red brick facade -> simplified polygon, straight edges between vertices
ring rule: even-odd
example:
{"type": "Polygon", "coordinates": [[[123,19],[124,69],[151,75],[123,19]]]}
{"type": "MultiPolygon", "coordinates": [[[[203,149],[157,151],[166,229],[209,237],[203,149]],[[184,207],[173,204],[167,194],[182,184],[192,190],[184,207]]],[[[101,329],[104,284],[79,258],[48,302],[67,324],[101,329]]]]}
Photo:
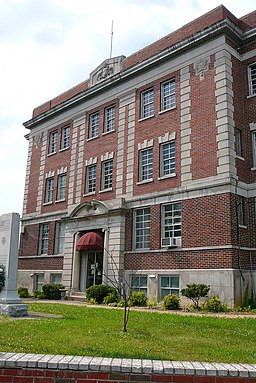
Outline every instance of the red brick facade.
{"type": "Polygon", "coordinates": [[[231,304],[240,299],[247,284],[254,290],[256,274],[255,198],[256,194],[256,85],[256,75],[250,65],[256,63],[254,52],[256,40],[253,30],[256,25],[255,12],[238,20],[225,7],[221,6],[127,58],[121,57],[107,60],[92,73],[89,79],[33,110],[33,118],[24,124],[29,130],[30,147],[25,192],[19,267],[22,284],[34,270],[63,270],[63,282],[69,290],[83,289],[85,285],[83,265],[87,262],[84,254],[75,252],[75,243],[80,236],[89,231],[104,231],[105,259],[102,274],[107,276],[111,268],[105,258],[107,253],[113,252],[118,267],[122,268],[123,260],[126,274],[141,273],[148,276],[148,295],[158,295],[161,284],[161,275],[175,275],[180,277],[180,285],[199,280],[206,283],[214,270],[216,279],[212,281],[213,291],[231,304]],[[62,150],[62,130],[66,125],[70,128],[69,145],[62,150]],[[65,173],[66,184],[63,198],[58,200],[59,177],[65,173]],[[52,132],[58,132],[55,152],[49,151],[52,132]],[[99,112],[99,121],[92,128],[90,116],[99,112]],[[110,118],[113,125],[108,133],[103,128],[110,118]],[[112,118],[107,115],[108,107],[115,107],[112,118]],[[230,286],[225,285],[227,279],[223,273],[230,277],[230,286]],[[244,33],[251,29],[250,40],[244,33]],[[89,134],[91,129],[96,129],[91,138],[89,134]],[[136,216],[139,208],[142,216],[136,216]]]}

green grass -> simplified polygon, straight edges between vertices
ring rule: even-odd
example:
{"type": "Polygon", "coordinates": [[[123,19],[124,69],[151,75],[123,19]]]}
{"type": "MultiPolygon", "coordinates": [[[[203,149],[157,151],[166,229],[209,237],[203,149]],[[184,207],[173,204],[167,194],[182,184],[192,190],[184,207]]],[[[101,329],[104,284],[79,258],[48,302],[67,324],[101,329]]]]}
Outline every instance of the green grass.
{"type": "Polygon", "coordinates": [[[207,317],[183,316],[174,314],[137,311],[130,311],[127,334],[122,332],[122,326],[123,310],[56,304],[33,303],[28,305],[30,311],[62,315],[64,318],[54,318],[15,320],[5,317],[0,320],[0,352],[14,352],[97,356],[110,357],[157,359],[244,363],[255,363],[256,357],[256,318],[244,318],[230,319],[215,317],[207,317]]]}

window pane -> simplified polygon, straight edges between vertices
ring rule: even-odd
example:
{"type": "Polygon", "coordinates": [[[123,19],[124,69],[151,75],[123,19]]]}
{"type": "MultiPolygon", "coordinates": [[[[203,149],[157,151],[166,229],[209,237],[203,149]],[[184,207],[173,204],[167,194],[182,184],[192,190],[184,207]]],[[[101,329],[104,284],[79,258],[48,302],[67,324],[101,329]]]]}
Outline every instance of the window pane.
{"type": "Polygon", "coordinates": [[[139,209],[135,211],[135,245],[136,249],[144,249],[150,248],[150,211],[149,207],[144,209],[139,209]]]}
{"type": "Polygon", "coordinates": [[[95,114],[90,115],[89,126],[89,132],[88,139],[93,138],[98,136],[99,128],[99,112],[93,113],[95,114]]]}
{"type": "Polygon", "coordinates": [[[154,93],[153,89],[146,91],[141,94],[141,118],[144,118],[149,117],[154,115],[154,93]]]}
{"type": "Polygon", "coordinates": [[[45,203],[49,203],[53,201],[53,197],[54,183],[54,179],[52,176],[51,178],[47,178],[46,180],[45,193],[45,203]]]}
{"type": "Polygon", "coordinates": [[[63,149],[67,148],[69,147],[70,137],[70,128],[68,125],[67,127],[63,127],[62,130],[61,147],[63,149]]]}
{"type": "Polygon", "coordinates": [[[175,107],[176,105],[176,87],[175,80],[173,80],[162,84],[161,91],[161,110],[167,110],[175,107]]]}
{"type": "Polygon", "coordinates": [[[256,94],[256,63],[249,66],[249,93],[252,94],[256,94]]]}
{"type": "Polygon", "coordinates": [[[105,109],[105,113],[104,128],[104,132],[108,132],[114,130],[115,128],[115,106],[111,106],[111,107],[105,109]]]}
{"type": "Polygon", "coordinates": [[[162,210],[162,234],[163,238],[174,238],[181,237],[181,204],[179,203],[175,203],[173,204],[163,205],[162,210]]]}
{"type": "Polygon", "coordinates": [[[167,176],[175,173],[175,142],[168,142],[170,143],[162,144],[160,150],[161,150],[160,155],[161,156],[160,173],[161,176],[167,176]]]}
{"type": "Polygon", "coordinates": [[[55,131],[50,133],[49,144],[49,154],[55,153],[57,151],[58,135],[58,131],[55,131]]]}
{"type": "Polygon", "coordinates": [[[112,187],[113,168],[113,161],[111,160],[107,161],[104,161],[102,164],[102,190],[107,189],[111,189],[112,187]]]}
{"type": "Polygon", "coordinates": [[[57,196],[57,200],[64,200],[66,196],[66,174],[62,174],[58,176],[58,185],[57,196]]]}
{"type": "Polygon", "coordinates": [[[152,179],[153,175],[153,149],[151,148],[143,150],[140,151],[140,181],[148,180],[152,179]]]}
{"type": "Polygon", "coordinates": [[[48,252],[48,247],[49,235],[50,225],[48,224],[42,224],[40,227],[40,254],[47,254],[48,252]]]}
{"type": "Polygon", "coordinates": [[[88,165],[86,171],[86,193],[91,193],[95,192],[96,188],[96,165],[88,165]]]}

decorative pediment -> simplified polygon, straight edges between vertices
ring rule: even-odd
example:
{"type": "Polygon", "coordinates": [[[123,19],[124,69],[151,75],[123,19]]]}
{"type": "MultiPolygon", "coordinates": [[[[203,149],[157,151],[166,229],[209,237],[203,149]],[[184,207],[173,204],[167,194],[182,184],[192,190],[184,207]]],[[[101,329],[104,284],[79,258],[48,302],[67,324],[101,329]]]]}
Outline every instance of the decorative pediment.
{"type": "Polygon", "coordinates": [[[70,218],[78,218],[91,216],[108,213],[108,209],[104,203],[99,201],[91,200],[93,201],[82,203],[80,203],[70,214],[70,218]]]}
{"type": "Polygon", "coordinates": [[[121,64],[125,56],[119,56],[113,58],[107,59],[92,72],[91,71],[90,78],[89,87],[93,86],[120,72],[121,70],[121,64]]]}

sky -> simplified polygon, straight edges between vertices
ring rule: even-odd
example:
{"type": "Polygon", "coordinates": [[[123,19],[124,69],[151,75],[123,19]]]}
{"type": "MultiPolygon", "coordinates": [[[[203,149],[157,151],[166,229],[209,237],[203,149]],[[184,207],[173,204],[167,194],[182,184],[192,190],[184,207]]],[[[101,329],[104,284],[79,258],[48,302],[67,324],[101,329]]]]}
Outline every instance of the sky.
{"type": "Polygon", "coordinates": [[[170,33],[221,4],[227,8],[238,18],[255,10],[256,6],[255,0],[227,0],[220,1],[208,0],[75,0],[0,0],[0,141],[0,215],[11,212],[22,213],[23,196],[25,180],[28,143],[24,136],[30,132],[22,124],[32,118],[32,110],[37,106],[51,99],[88,78],[90,73],[110,55],[111,25],[113,19],[113,44],[112,57],[122,55],[128,56],[158,39],[170,33]]]}

